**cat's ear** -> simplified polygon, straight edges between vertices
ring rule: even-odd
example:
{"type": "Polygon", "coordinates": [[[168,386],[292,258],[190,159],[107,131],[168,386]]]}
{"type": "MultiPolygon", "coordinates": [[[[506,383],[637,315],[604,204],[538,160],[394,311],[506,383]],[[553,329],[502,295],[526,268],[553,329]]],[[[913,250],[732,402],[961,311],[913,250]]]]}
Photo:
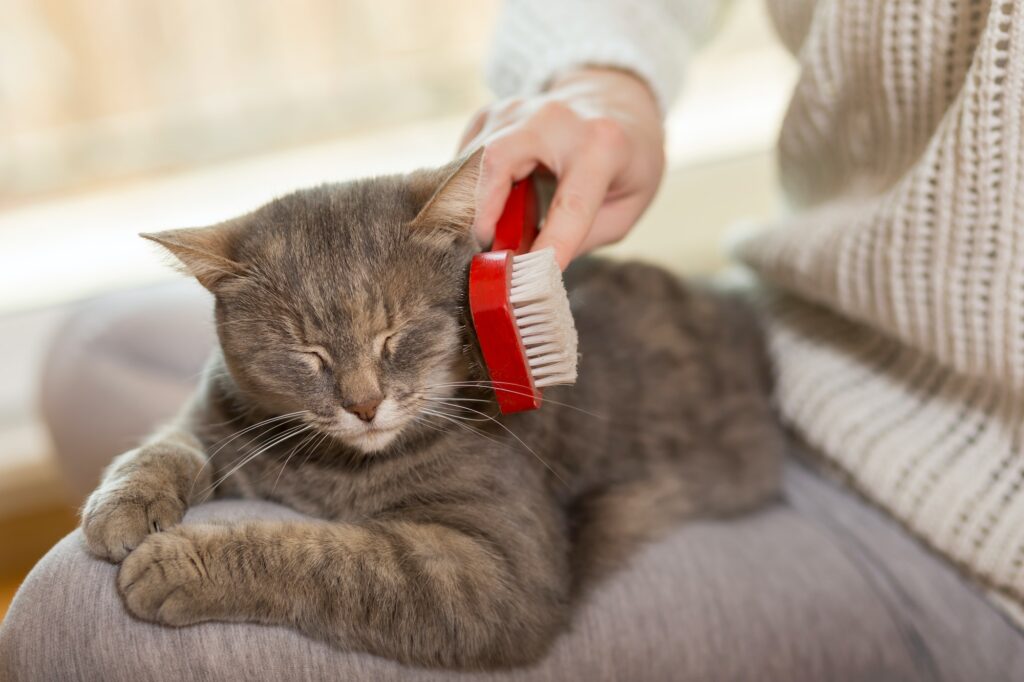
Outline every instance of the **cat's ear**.
{"type": "MultiPolygon", "coordinates": [[[[438,186],[435,174],[433,185],[436,189],[410,224],[411,229],[436,233],[446,233],[456,235],[464,235],[470,233],[475,215],[476,192],[481,170],[483,146],[470,155],[442,169],[439,174],[442,179],[438,186]]],[[[429,181],[430,174],[423,174],[413,178],[414,182],[423,183],[429,181]]]]}
{"type": "Polygon", "coordinates": [[[164,231],[156,233],[140,233],[141,237],[156,242],[165,248],[178,259],[187,273],[195,277],[205,288],[215,293],[221,285],[230,280],[244,275],[245,268],[230,257],[237,228],[229,224],[210,227],[178,229],[164,231]]]}

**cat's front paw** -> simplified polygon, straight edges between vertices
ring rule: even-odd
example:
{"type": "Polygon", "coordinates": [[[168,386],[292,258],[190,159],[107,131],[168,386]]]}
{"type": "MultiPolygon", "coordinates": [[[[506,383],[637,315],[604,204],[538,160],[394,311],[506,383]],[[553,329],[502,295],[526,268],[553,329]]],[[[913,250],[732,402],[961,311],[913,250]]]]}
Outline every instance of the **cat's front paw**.
{"type": "Polygon", "coordinates": [[[105,484],[91,494],[82,511],[82,528],[88,549],[96,556],[119,563],[150,534],[165,530],[179,523],[185,512],[187,505],[170,490],[154,489],[150,486],[129,481],[122,481],[115,484],[105,484]]]}
{"type": "Polygon", "coordinates": [[[140,619],[172,626],[184,626],[212,619],[214,605],[222,595],[211,579],[207,563],[208,557],[205,549],[212,534],[216,534],[218,529],[199,526],[188,526],[150,536],[125,559],[118,574],[117,585],[126,606],[131,613],[140,619]]]}

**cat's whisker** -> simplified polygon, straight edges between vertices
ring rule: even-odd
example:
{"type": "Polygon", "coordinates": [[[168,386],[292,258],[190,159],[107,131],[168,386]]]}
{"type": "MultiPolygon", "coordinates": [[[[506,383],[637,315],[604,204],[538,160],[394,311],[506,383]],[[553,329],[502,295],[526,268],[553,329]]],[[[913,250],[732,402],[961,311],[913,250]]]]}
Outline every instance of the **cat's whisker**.
{"type": "Polygon", "coordinates": [[[494,403],[494,401],[490,399],[476,398],[454,397],[445,397],[444,400],[452,401],[469,402],[490,403],[494,403]]]}
{"type": "Polygon", "coordinates": [[[431,410],[427,408],[421,408],[423,413],[443,419],[452,423],[459,427],[496,444],[501,442],[485,434],[458,419],[446,414],[431,410]]]}
{"type": "Polygon", "coordinates": [[[447,433],[447,429],[441,425],[433,423],[429,419],[422,416],[415,415],[410,418],[413,424],[417,424],[439,433],[447,433]]]}
{"type": "Polygon", "coordinates": [[[330,434],[326,432],[322,432],[318,441],[317,441],[309,448],[306,456],[299,468],[303,467],[308,463],[310,459],[330,436],[330,434]]]}
{"type": "Polygon", "coordinates": [[[446,430],[442,427],[436,424],[431,423],[430,421],[422,417],[418,416],[412,416],[411,419],[413,423],[419,424],[427,427],[439,432],[445,432],[446,430]]]}
{"type": "MultiPolygon", "coordinates": [[[[204,458],[202,464],[188,487],[188,495],[192,494],[200,477],[213,460],[214,456],[234,440],[257,428],[262,427],[265,434],[274,428],[274,423],[287,418],[282,415],[260,421],[241,430],[223,437],[212,445],[216,449],[204,458]]],[[[245,446],[248,447],[260,438],[263,434],[257,434],[255,438],[246,439],[245,446]]],[[[242,456],[231,461],[231,465],[238,461],[242,456]]]]}
{"type": "MultiPolygon", "coordinates": [[[[433,405],[444,407],[450,409],[470,409],[465,406],[447,403],[447,402],[435,399],[429,399],[428,402],[433,405]]],[[[477,417],[470,417],[462,415],[456,415],[467,421],[486,421],[486,419],[477,417]]]]}
{"type": "MultiPolygon", "coordinates": [[[[439,388],[477,388],[494,390],[496,385],[501,384],[506,384],[500,390],[517,395],[529,396],[533,394],[515,390],[510,387],[518,387],[522,385],[509,382],[492,382],[488,380],[482,380],[480,381],[452,382],[425,386],[424,390],[439,388]]],[[[601,420],[608,420],[607,416],[596,414],[570,404],[554,400],[544,396],[541,400],[545,403],[562,406],[601,420]]]]}
{"type": "MultiPolygon", "coordinates": [[[[194,477],[189,489],[190,495],[194,487],[200,476],[208,465],[212,462],[215,455],[219,453],[222,449],[241,436],[259,427],[265,427],[272,428],[272,424],[301,415],[306,411],[302,410],[287,414],[271,417],[260,421],[223,438],[206,449],[211,450],[204,460],[200,468],[194,477]]],[[[251,445],[253,441],[249,440],[245,446],[251,445]]],[[[234,421],[241,417],[237,417],[229,421],[234,421]]]]}
{"type": "Polygon", "coordinates": [[[282,435],[277,436],[271,442],[261,446],[251,453],[244,456],[243,461],[235,465],[226,473],[200,494],[202,494],[215,489],[240,469],[259,455],[301,433],[313,428],[310,424],[303,424],[291,428],[282,435]]]}
{"type": "Polygon", "coordinates": [[[305,446],[312,442],[319,434],[314,429],[311,434],[307,433],[307,435],[302,439],[298,445],[293,448],[283,462],[277,477],[271,490],[271,494],[273,494],[291,458],[305,446]]]}
{"type": "Polygon", "coordinates": [[[210,446],[213,449],[209,456],[211,458],[217,454],[221,449],[240,436],[256,428],[286,419],[298,417],[306,412],[305,410],[300,410],[294,412],[275,416],[262,420],[248,427],[226,437],[210,446]]]}
{"type": "MultiPolygon", "coordinates": [[[[564,484],[568,485],[566,481],[560,477],[556,471],[535,451],[528,445],[515,433],[497,419],[485,413],[466,406],[455,406],[462,409],[470,411],[482,416],[491,421],[503,429],[520,443],[525,448],[555,476],[560,481],[564,484]]],[[[468,419],[464,417],[460,419],[468,419]]]]}
{"type": "Polygon", "coordinates": [[[553,476],[562,482],[563,485],[568,486],[568,483],[552,468],[550,464],[531,447],[511,429],[503,424],[497,419],[485,413],[462,406],[462,410],[467,410],[483,417],[493,422],[507,431],[509,435],[516,439],[533,456],[550,471],[553,476]]]}
{"type": "Polygon", "coordinates": [[[261,444],[253,451],[246,453],[241,457],[235,460],[232,467],[212,485],[212,488],[216,488],[228,478],[254,459],[265,452],[278,445],[310,429],[310,425],[300,425],[291,428],[283,434],[276,435],[271,442],[261,444]]]}

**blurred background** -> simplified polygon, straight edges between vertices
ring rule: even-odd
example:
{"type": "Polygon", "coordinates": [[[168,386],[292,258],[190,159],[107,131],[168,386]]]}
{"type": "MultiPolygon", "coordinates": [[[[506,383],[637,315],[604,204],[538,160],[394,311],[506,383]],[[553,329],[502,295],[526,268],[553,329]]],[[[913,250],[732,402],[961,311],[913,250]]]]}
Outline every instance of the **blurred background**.
{"type": "MultiPolygon", "coordinates": [[[[74,506],[81,501],[64,484],[37,407],[39,379],[55,329],[80,300],[176,277],[155,248],[135,236],[140,231],[205,225],[251,209],[274,196],[302,186],[444,163],[452,156],[459,133],[473,111],[489,100],[482,76],[497,0],[294,0],[167,0],[3,0],[0,4],[0,377],[0,534],[6,547],[0,562],[0,610],[22,571],[74,523],[74,506]]],[[[629,239],[610,252],[654,260],[685,273],[708,273],[725,265],[721,239],[738,224],[762,222],[778,210],[772,148],[796,74],[795,63],[776,40],[759,0],[734,0],[716,36],[693,62],[685,94],[669,115],[669,172],[659,198],[629,239]]]]}

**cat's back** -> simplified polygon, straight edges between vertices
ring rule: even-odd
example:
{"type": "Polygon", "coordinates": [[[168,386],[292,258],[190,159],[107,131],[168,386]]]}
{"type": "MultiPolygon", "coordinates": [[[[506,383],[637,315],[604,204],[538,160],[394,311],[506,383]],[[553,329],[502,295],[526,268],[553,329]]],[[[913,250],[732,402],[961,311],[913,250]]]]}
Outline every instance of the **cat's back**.
{"type": "MultiPolygon", "coordinates": [[[[535,418],[551,444],[549,452],[574,472],[582,489],[616,480],[628,480],[646,471],[677,471],[684,461],[699,462],[705,453],[743,450],[741,459],[760,457],[761,444],[777,451],[778,427],[770,406],[770,371],[760,326],[752,307],[739,296],[708,284],[691,282],[652,265],[590,258],[579,261],[566,271],[566,283],[579,336],[580,370],[577,385],[544,392],[551,401],[535,418]]],[[[770,465],[776,457],[772,452],[763,460],[770,465]]]]}
{"type": "Polygon", "coordinates": [[[581,371],[588,372],[594,366],[615,366],[633,373],[655,374],[660,370],[688,364],[696,357],[717,358],[716,365],[756,374],[767,382],[768,371],[763,338],[757,316],[749,303],[740,295],[708,282],[690,281],[655,265],[634,261],[620,262],[598,258],[585,258],[566,270],[565,276],[581,346],[581,371]]]}

